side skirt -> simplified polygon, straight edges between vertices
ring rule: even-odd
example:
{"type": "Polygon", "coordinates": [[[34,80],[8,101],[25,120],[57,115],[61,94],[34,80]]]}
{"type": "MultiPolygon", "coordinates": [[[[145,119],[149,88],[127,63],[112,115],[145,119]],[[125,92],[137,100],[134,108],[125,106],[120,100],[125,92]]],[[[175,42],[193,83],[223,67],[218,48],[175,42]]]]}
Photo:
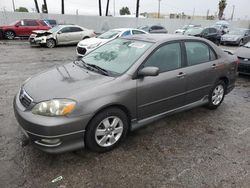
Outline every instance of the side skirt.
{"type": "Polygon", "coordinates": [[[185,111],[191,109],[195,107],[201,106],[208,103],[208,96],[205,96],[204,98],[200,100],[178,108],[155,115],[141,120],[137,121],[137,119],[132,120],[131,125],[131,131],[133,131],[146,125],[153,122],[163,118],[170,115],[180,112],[185,111]]]}

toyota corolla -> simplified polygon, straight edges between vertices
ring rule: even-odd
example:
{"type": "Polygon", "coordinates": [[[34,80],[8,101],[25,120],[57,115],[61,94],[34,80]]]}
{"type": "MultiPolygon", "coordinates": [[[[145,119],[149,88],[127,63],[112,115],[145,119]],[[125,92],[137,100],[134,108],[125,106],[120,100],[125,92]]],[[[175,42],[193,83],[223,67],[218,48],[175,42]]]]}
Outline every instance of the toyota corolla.
{"type": "Polygon", "coordinates": [[[16,117],[23,131],[36,147],[48,153],[59,153],[78,149],[86,147],[93,151],[100,152],[108,151],[119,145],[128,132],[165,116],[199,106],[205,105],[210,109],[215,109],[222,103],[224,96],[234,88],[238,61],[236,56],[227,54],[211,42],[205,39],[186,36],[159,34],[147,34],[116,39],[103,45],[86,55],[81,60],[59,66],[34,76],[23,83],[14,100],[14,109],[16,117]]]}

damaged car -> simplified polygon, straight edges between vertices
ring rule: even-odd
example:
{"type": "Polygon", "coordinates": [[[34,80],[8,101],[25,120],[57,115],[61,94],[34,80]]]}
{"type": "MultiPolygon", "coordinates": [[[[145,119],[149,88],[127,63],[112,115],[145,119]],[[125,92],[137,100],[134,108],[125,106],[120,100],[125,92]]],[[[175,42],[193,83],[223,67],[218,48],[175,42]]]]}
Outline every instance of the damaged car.
{"type": "Polygon", "coordinates": [[[93,30],[90,30],[77,25],[58,25],[47,31],[40,31],[42,30],[33,31],[29,38],[29,41],[32,46],[35,45],[45,46],[49,48],[53,48],[58,45],[65,45],[76,44],[80,41],[84,39],[90,38],[96,36],[96,35],[93,30]]]}

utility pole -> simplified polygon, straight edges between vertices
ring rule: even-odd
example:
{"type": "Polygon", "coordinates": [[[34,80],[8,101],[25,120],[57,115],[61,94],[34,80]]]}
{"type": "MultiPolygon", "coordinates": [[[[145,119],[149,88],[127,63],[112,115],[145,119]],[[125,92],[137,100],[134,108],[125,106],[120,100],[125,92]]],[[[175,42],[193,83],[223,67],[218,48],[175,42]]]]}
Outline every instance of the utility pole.
{"type": "Polygon", "coordinates": [[[38,13],[40,13],[39,7],[37,1],[38,0],[34,0],[37,12],[38,13]]]}
{"type": "Polygon", "coordinates": [[[139,16],[139,6],[140,0],[137,0],[136,7],[136,18],[140,17],[139,16]]]}
{"type": "Polygon", "coordinates": [[[160,18],[160,4],[161,0],[158,0],[158,18],[160,18]]]}
{"type": "Polygon", "coordinates": [[[106,16],[108,16],[109,4],[109,0],[107,0],[106,11],[105,17],[106,16]]]}
{"type": "Polygon", "coordinates": [[[235,5],[233,5],[233,9],[231,17],[231,22],[233,19],[234,15],[235,5]]]}
{"type": "Polygon", "coordinates": [[[13,8],[14,13],[16,9],[15,7],[15,3],[14,0],[12,0],[13,8]]]}
{"type": "Polygon", "coordinates": [[[64,14],[64,0],[62,0],[61,3],[61,13],[64,14]]]}
{"type": "Polygon", "coordinates": [[[46,0],[44,0],[44,7],[46,11],[47,14],[48,12],[47,4],[46,0]]]}
{"type": "Polygon", "coordinates": [[[99,0],[99,16],[102,16],[102,11],[101,4],[101,0],[99,0]]]}
{"type": "Polygon", "coordinates": [[[206,19],[208,20],[209,16],[209,12],[210,10],[208,8],[207,13],[206,19]]]}

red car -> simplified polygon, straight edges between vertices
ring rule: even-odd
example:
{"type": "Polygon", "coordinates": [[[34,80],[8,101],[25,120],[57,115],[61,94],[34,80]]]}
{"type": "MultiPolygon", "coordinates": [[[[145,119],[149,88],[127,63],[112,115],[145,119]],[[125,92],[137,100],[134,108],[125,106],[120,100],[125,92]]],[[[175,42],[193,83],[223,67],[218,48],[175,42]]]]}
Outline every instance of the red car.
{"type": "Polygon", "coordinates": [[[0,25],[0,30],[2,30],[5,38],[11,40],[18,36],[19,37],[29,37],[33,30],[47,30],[51,28],[51,27],[42,20],[24,19],[25,20],[20,20],[15,22],[9,25],[1,26],[0,25]]]}

